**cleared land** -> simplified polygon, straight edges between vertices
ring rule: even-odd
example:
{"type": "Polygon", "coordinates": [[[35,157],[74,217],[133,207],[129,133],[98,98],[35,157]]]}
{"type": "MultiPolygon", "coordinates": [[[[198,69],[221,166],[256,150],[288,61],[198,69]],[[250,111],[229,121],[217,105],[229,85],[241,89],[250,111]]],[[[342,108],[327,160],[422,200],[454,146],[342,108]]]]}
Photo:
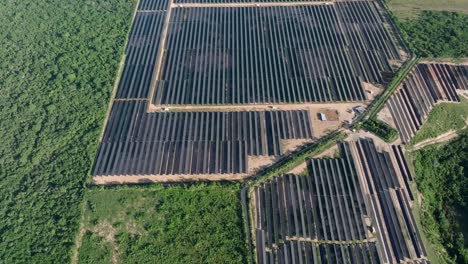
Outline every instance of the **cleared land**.
{"type": "Polygon", "coordinates": [[[434,107],[427,119],[418,132],[412,139],[411,144],[416,144],[425,140],[429,139],[434,138],[451,130],[458,131],[462,129],[467,125],[468,121],[468,99],[462,96],[461,97],[461,102],[457,104],[445,103],[440,104],[434,107]]]}
{"type": "Polygon", "coordinates": [[[387,3],[390,9],[398,18],[405,19],[409,19],[417,17],[418,13],[423,10],[443,11],[458,12],[463,12],[468,14],[468,1],[464,0],[388,0],[387,3]]]}
{"type": "Polygon", "coordinates": [[[164,187],[157,185],[146,187],[124,187],[108,189],[92,189],[87,192],[82,227],[87,232],[78,246],[79,255],[78,264],[88,260],[96,261],[102,259],[107,262],[134,263],[244,263],[246,254],[240,199],[240,184],[211,185],[199,184],[190,186],[178,186],[164,187]],[[109,258],[109,249],[112,255],[109,258]]]}

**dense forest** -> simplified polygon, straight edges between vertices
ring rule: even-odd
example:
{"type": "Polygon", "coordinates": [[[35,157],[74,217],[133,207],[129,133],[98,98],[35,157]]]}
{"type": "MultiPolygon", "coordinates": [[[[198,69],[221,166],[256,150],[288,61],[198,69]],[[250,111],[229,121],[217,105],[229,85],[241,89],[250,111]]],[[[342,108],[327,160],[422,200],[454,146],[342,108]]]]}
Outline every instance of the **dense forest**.
{"type": "Polygon", "coordinates": [[[97,147],[97,143],[127,36],[130,28],[131,20],[136,1],[132,0],[45,0],[25,1],[10,0],[0,2],[0,137],[2,141],[0,147],[0,263],[67,263],[79,224],[80,214],[79,206],[83,198],[84,188],[97,147]]]}
{"type": "Polygon", "coordinates": [[[379,120],[370,118],[364,122],[362,126],[365,130],[373,133],[384,140],[385,141],[389,143],[392,142],[397,139],[398,135],[398,131],[387,124],[379,120]]]}
{"type": "Polygon", "coordinates": [[[413,153],[414,162],[416,173],[416,180],[418,188],[422,195],[422,214],[421,219],[426,234],[437,249],[439,258],[442,263],[468,263],[468,232],[466,220],[468,216],[468,133],[464,132],[459,138],[449,144],[440,146],[432,146],[413,153]]]}
{"type": "Polygon", "coordinates": [[[397,20],[397,24],[405,40],[408,44],[410,49],[414,51],[418,56],[434,58],[459,58],[468,56],[468,15],[461,13],[441,11],[432,11],[424,10],[415,18],[408,20],[397,20]]]}
{"type": "Polygon", "coordinates": [[[246,247],[240,198],[240,184],[221,183],[203,184],[186,185],[179,185],[164,187],[160,185],[154,185],[139,187],[128,187],[124,186],[104,189],[94,188],[86,193],[83,227],[87,232],[79,246],[78,263],[110,263],[108,253],[111,247],[112,258],[117,259],[119,263],[166,263],[170,264],[181,263],[245,263],[246,247]]]}

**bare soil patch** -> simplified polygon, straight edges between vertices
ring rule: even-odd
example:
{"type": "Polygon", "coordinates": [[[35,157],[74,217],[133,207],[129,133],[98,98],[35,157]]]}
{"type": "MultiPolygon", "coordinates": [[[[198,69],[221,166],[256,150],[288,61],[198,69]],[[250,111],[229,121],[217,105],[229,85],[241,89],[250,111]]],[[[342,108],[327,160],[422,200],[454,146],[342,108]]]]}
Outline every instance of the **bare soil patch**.
{"type": "Polygon", "coordinates": [[[321,106],[309,107],[311,118],[312,123],[313,135],[315,138],[319,138],[325,135],[330,132],[338,129],[342,127],[344,123],[351,123],[355,115],[353,108],[357,106],[364,106],[364,104],[356,103],[348,103],[346,104],[329,104],[321,106]],[[324,113],[328,119],[325,121],[319,119],[319,113],[324,113]]]}
{"type": "Polygon", "coordinates": [[[383,87],[379,87],[371,83],[365,83],[364,81],[363,86],[363,88],[367,99],[371,101],[372,100],[374,100],[376,96],[380,95],[384,90],[383,87]]]}
{"type": "Polygon", "coordinates": [[[275,157],[271,156],[248,156],[248,160],[249,168],[248,167],[249,174],[252,174],[259,171],[268,166],[277,160],[275,157]]]}
{"type": "Polygon", "coordinates": [[[456,130],[450,130],[450,131],[443,134],[435,138],[431,138],[418,143],[413,146],[412,150],[417,150],[433,144],[441,143],[446,142],[458,136],[458,134],[456,130]]]}
{"type": "Polygon", "coordinates": [[[387,124],[396,129],[396,126],[393,118],[388,107],[386,106],[384,107],[383,107],[381,111],[377,114],[377,119],[387,124]]]}

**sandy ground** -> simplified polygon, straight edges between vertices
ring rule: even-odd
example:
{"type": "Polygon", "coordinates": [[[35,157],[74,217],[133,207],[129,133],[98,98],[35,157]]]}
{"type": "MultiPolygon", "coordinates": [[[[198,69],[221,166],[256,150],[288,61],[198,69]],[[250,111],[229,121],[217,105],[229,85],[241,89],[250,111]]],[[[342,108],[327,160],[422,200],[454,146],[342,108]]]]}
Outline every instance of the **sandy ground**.
{"type": "Polygon", "coordinates": [[[176,3],[178,4],[172,3],[170,8],[177,8],[184,7],[182,8],[197,7],[244,7],[267,6],[284,6],[307,5],[332,5],[336,1],[318,1],[320,2],[315,1],[293,2],[288,2],[253,2],[231,3],[176,3]]]}
{"type": "MultiPolygon", "coordinates": [[[[391,150],[390,145],[378,137],[371,133],[361,130],[359,131],[355,132],[349,132],[349,136],[344,140],[347,141],[354,141],[361,137],[365,137],[373,139],[375,145],[378,150],[384,150],[390,152],[391,152],[391,150]]],[[[391,143],[394,144],[399,144],[401,143],[399,138],[393,142],[391,143]]]]}
{"type": "Polygon", "coordinates": [[[302,173],[307,170],[307,164],[308,163],[304,162],[302,163],[296,167],[287,172],[287,174],[293,174],[297,175],[302,173]]]}
{"type": "MultiPolygon", "coordinates": [[[[345,104],[329,104],[325,106],[315,107],[309,107],[311,118],[313,130],[313,135],[315,138],[319,138],[330,132],[341,128],[344,122],[351,122],[355,114],[352,109],[357,106],[364,106],[364,104],[356,103],[349,103],[345,104]],[[338,117],[336,120],[336,118],[328,119],[327,113],[331,111],[336,112],[338,117]],[[327,115],[327,121],[323,121],[319,120],[318,115],[321,112],[327,115]]],[[[336,115],[334,114],[332,117],[336,115]]]]}
{"type": "Polygon", "coordinates": [[[207,174],[185,175],[126,175],[104,176],[96,176],[92,177],[92,183],[99,185],[107,185],[130,184],[156,183],[185,182],[208,181],[221,181],[225,180],[229,181],[238,180],[242,180],[248,177],[250,174],[207,174]]]}
{"type": "Polygon", "coordinates": [[[450,58],[439,58],[441,59],[429,60],[422,60],[418,62],[421,63],[442,63],[452,65],[468,65],[468,58],[463,58],[459,59],[455,64],[454,59],[450,58]]]}
{"type": "Polygon", "coordinates": [[[380,95],[384,90],[384,88],[383,87],[379,87],[370,83],[363,83],[363,87],[367,100],[374,100],[376,96],[380,95]]]}
{"type": "Polygon", "coordinates": [[[387,124],[396,129],[397,129],[393,118],[390,112],[390,109],[386,106],[384,106],[381,111],[377,114],[377,119],[387,124]]]}
{"type": "Polygon", "coordinates": [[[195,111],[229,112],[252,111],[284,110],[297,110],[313,108],[339,108],[343,106],[354,105],[354,106],[361,105],[367,105],[371,101],[357,101],[352,103],[346,102],[334,102],[312,103],[287,103],[265,104],[244,104],[206,105],[173,105],[161,107],[160,105],[150,104],[148,112],[171,111],[195,111]]]}
{"type": "MultiPolygon", "coordinates": [[[[317,158],[334,157],[338,154],[339,148],[338,150],[338,145],[335,145],[330,148],[314,156],[313,157],[313,158],[317,158]]],[[[300,174],[307,170],[307,163],[305,162],[303,162],[296,167],[287,172],[289,173],[287,174],[300,174]]]]}
{"type": "Polygon", "coordinates": [[[254,173],[259,171],[268,166],[277,160],[278,159],[273,156],[248,156],[248,170],[249,174],[254,174],[254,173]]]}
{"type": "Polygon", "coordinates": [[[309,139],[288,139],[286,140],[280,140],[281,150],[283,151],[283,155],[286,155],[290,153],[305,144],[313,142],[313,140],[309,139]]]}

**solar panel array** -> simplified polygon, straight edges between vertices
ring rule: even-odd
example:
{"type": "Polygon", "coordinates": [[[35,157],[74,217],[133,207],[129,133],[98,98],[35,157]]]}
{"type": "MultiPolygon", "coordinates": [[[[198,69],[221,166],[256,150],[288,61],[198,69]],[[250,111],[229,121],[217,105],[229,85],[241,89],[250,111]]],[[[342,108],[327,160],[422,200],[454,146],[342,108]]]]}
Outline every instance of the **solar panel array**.
{"type": "Polygon", "coordinates": [[[166,12],[137,12],[133,24],[125,52],[125,63],[115,98],[121,99],[126,98],[126,99],[139,98],[144,99],[148,98],[155,67],[157,54],[159,49],[161,35],[166,12]]]}
{"type": "Polygon", "coordinates": [[[339,145],[344,157],[337,159],[312,159],[308,161],[308,176],[301,176],[289,174],[274,178],[254,188],[256,242],[258,263],[284,263],[291,262],[295,258],[303,259],[299,263],[340,263],[347,262],[351,259],[358,258],[358,263],[380,263],[375,244],[367,234],[369,229],[364,220],[365,216],[369,215],[364,200],[355,166],[347,142],[339,145]]]}
{"type": "Polygon", "coordinates": [[[464,90],[468,89],[468,66],[458,66],[443,64],[418,64],[390,99],[387,105],[395,122],[395,124],[400,133],[403,143],[409,143],[426,119],[433,107],[440,101],[459,102],[460,100],[455,89],[460,89],[464,90]]]}
{"type": "MultiPolygon", "coordinates": [[[[174,3],[179,4],[195,3],[208,4],[215,4],[236,3],[265,3],[272,2],[270,3],[279,2],[333,2],[337,0],[174,0],[174,3]]],[[[346,0],[349,1],[361,1],[359,0],[346,0]]]]}
{"type": "Polygon", "coordinates": [[[312,133],[309,112],[305,110],[241,112],[158,112],[150,113],[146,112],[147,102],[139,100],[133,101],[118,101],[114,102],[100,146],[93,171],[93,175],[151,175],[198,174],[220,174],[247,173],[247,156],[277,156],[283,154],[281,139],[311,139],[312,133]]]}
{"type": "Polygon", "coordinates": [[[154,11],[167,10],[168,6],[170,2],[169,0],[139,0],[138,12],[139,11],[154,11]]]}
{"type": "MultiPolygon", "coordinates": [[[[295,263],[316,264],[354,263],[379,264],[378,254],[375,243],[338,244],[328,243],[320,243],[292,240],[288,240],[273,251],[269,251],[261,250],[262,254],[257,259],[257,263],[261,264],[265,263],[272,264],[276,263],[281,264],[295,263]]],[[[261,236],[257,233],[257,237],[261,236]]]]}
{"type": "Polygon", "coordinates": [[[397,163],[397,167],[402,177],[405,189],[407,191],[409,199],[414,201],[414,197],[411,190],[410,186],[410,182],[414,181],[413,180],[413,176],[412,176],[406,161],[405,158],[401,145],[392,145],[391,147],[393,155],[394,156],[397,163]]]}
{"type": "Polygon", "coordinates": [[[213,7],[188,7],[172,5],[170,0],[140,0],[125,51],[125,61],[113,104],[92,172],[94,176],[229,174],[244,174],[249,172],[248,156],[279,156],[285,152],[286,140],[294,139],[303,140],[313,138],[308,110],[268,111],[222,112],[197,111],[173,112],[146,112],[153,101],[160,105],[204,105],[344,101],[364,100],[365,96],[361,87],[361,81],[381,82],[384,76],[392,71],[388,61],[399,58],[392,36],[385,28],[377,6],[372,2],[363,1],[326,3],[322,5],[309,4],[288,6],[213,7]]]}
{"type": "Polygon", "coordinates": [[[409,201],[412,196],[406,185],[400,186],[401,181],[412,180],[400,146],[392,146],[391,151],[378,151],[371,139],[361,138],[354,142],[339,144],[341,158],[312,159],[308,160],[308,174],[304,176],[289,174],[275,177],[254,187],[253,191],[255,239],[257,263],[429,263],[426,252],[413,217],[409,201]],[[354,252],[352,247],[358,248],[354,252]]]}
{"type": "Polygon", "coordinates": [[[193,7],[172,9],[161,74],[157,82],[154,99],[156,105],[227,104],[311,102],[366,100],[361,85],[361,81],[383,83],[383,75],[393,72],[388,61],[400,58],[394,40],[383,24],[382,18],[374,2],[340,2],[330,5],[277,6],[241,7],[193,7]]]}
{"type": "Polygon", "coordinates": [[[381,237],[378,242],[384,249],[381,257],[385,263],[400,263],[409,261],[412,263],[426,262],[427,254],[414,219],[408,199],[408,194],[405,187],[400,186],[397,173],[398,168],[395,168],[392,162],[391,152],[377,151],[372,139],[362,138],[355,143],[358,159],[360,161],[369,192],[369,199],[374,208],[374,221],[378,223],[377,228],[379,234],[386,234],[387,237],[381,237]]]}

